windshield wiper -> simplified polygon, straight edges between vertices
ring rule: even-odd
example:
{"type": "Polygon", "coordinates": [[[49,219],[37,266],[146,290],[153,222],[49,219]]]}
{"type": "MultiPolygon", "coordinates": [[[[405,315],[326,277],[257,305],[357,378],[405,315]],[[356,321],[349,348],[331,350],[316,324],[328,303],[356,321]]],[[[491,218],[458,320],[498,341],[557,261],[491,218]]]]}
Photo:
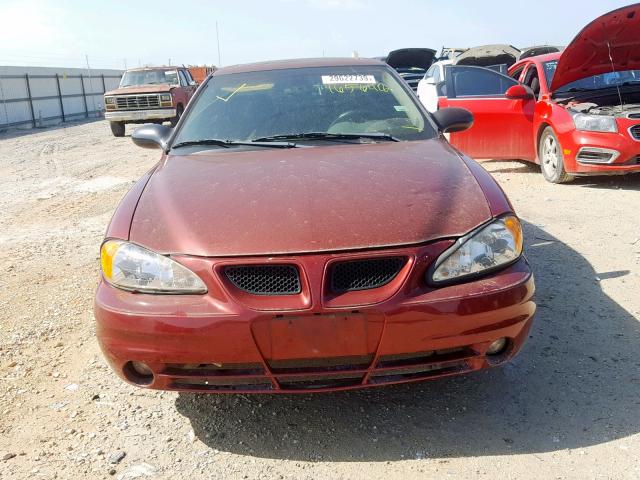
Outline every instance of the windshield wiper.
{"type": "Polygon", "coordinates": [[[298,133],[275,135],[262,137],[253,139],[252,142],[268,142],[282,140],[295,140],[299,139],[318,140],[337,140],[360,139],[364,138],[368,139],[399,142],[399,139],[389,134],[381,133],[339,133],[317,132],[306,132],[304,133],[298,133]]]}
{"type": "Polygon", "coordinates": [[[199,146],[204,145],[219,146],[224,148],[228,148],[236,146],[255,146],[269,148],[295,148],[297,144],[288,142],[263,142],[265,143],[251,141],[247,142],[229,140],[213,139],[200,139],[198,140],[193,140],[180,142],[171,146],[172,149],[190,146],[199,146]]]}

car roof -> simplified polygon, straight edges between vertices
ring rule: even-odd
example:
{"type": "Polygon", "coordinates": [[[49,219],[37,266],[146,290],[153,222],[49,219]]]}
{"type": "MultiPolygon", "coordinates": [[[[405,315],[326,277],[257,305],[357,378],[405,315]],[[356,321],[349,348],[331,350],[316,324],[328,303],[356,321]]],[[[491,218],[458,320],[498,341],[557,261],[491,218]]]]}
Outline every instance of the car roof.
{"type": "Polygon", "coordinates": [[[560,58],[562,52],[555,52],[536,56],[528,57],[524,59],[519,61],[511,67],[523,64],[530,61],[541,63],[553,60],[556,60],[560,58]]]}
{"type": "Polygon", "coordinates": [[[563,52],[554,52],[550,53],[531,57],[528,58],[535,60],[539,62],[544,62],[559,59],[562,53],[563,52]]]}
{"type": "Polygon", "coordinates": [[[554,52],[552,53],[530,57],[520,60],[509,67],[509,73],[516,69],[526,64],[531,63],[543,63],[545,62],[559,59],[562,53],[563,52],[554,52]]]}
{"type": "Polygon", "coordinates": [[[130,68],[125,71],[143,71],[162,70],[173,69],[171,70],[186,69],[186,67],[178,66],[149,66],[145,67],[140,67],[130,68]]]}
{"type": "Polygon", "coordinates": [[[211,75],[215,76],[239,73],[245,73],[258,71],[276,70],[315,67],[333,67],[356,66],[381,66],[386,64],[378,60],[370,58],[322,58],[291,59],[251,63],[231,66],[220,68],[211,75]]]}
{"type": "Polygon", "coordinates": [[[433,65],[442,65],[444,66],[453,64],[453,59],[442,59],[444,60],[439,60],[433,63],[433,65]]]}

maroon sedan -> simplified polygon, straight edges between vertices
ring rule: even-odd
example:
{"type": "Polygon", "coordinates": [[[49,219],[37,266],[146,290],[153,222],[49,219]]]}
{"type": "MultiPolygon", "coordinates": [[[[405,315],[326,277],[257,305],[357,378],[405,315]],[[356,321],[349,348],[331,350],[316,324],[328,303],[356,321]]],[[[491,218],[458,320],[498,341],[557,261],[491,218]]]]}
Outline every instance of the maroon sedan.
{"type": "Polygon", "coordinates": [[[449,145],[442,133],[464,130],[474,122],[468,110],[450,108],[430,116],[394,70],[376,60],[322,59],[253,64],[219,69],[202,85],[175,129],[159,125],[143,126],[132,135],[136,145],[163,149],[159,163],[129,191],[114,215],[101,248],[102,277],[95,298],[98,339],[116,374],[135,385],[158,389],[212,392],[292,392],[349,389],[420,380],[472,371],[500,364],[514,356],[525,342],[535,312],[533,275],[522,253],[522,228],[504,192],[484,169],[449,145]]]}

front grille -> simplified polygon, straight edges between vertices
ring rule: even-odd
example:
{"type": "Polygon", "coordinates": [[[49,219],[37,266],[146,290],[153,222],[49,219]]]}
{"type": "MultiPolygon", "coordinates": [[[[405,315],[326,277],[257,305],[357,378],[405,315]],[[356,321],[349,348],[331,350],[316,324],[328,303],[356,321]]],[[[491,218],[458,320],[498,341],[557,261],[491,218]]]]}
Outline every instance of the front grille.
{"type": "Polygon", "coordinates": [[[405,380],[420,379],[426,379],[430,377],[456,373],[462,373],[469,370],[467,363],[463,361],[457,362],[426,365],[411,367],[385,372],[374,372],[369,379],[369,383],[373,384],[377,384],[397,382],[405,380]]]}
{"type": "Polygon", "coordinates": [[[338,388],[358,385],[362,383],[363,373],[344,373],[346,374],[320,375],[315,375],[295,377],[275,377],[278,381],[280,388],[284,390],[308,390],[328,388],[338,388]]]}
{"type": "Polygon", "coordinates": [[[459,347],[454,348],[402,354],[388,355],[383,355],[378,359],[377,368],[409,366],[420,364],[437,363],[449,362],[453,360],[463,360],[472,357],[477,354],[471,348],[467,347],[459,347]]]}
{"type": "Polygon", "coordinates": [[[353,260],[334,264],[331,271],[331,289],[336,292],[341,292],[372,289],[388,284],[398,273],[406,262],[406,257],[387,257],[383,258],[379,258],[360,260],[353,260]]]}
{"type": "Polygon", "coordinates": [[[280,360],[272,360],[268,361],[269,368],[275,373],[331,372],[355,370],[368,368],[373,359],[373,355],[364,355],[360,356],[336,357],[330,358],[308,359],[280,360]]]}
{"type": "Polygon", "coordinates": [[[298,269],[292,265],[245,265],[243,266],[230,266],[224,268],[224,272],[229,281],[236,287],[241,290],[256,295],[292,295],[301,293],[301,284],[298,269]]]}
{"type": "Polygon", "coordinates": [[[131,110],[142,109],[159,108],[160,104],[159,95],[155,94],[151,95],[138,95],[116,96],[116,108],[120,110],[131,110]]]}
{"type": "Polygon", "coordinates": [[[228,391],[267,391],[272,390],[273,384],[268,379],[256,378],[237,378],[231,379],[203,378],[190,377],[186,378],[178,378],[172,381],[169,385],[170,388],[185,390],[199,390],[228,391]]]}
{"type": "Polygon", "coordinates": [[[217,377],[230,376],[255,375],[264,375],[264,367],[260,364],[171,364],[166,364],[163,373],[178,376],[213,376],[217,377]]]}
{"type": "Polygon", "coordinates": [[[632,137],[637,140],[640,140],[640,124],[636,125],[635,125],[630,128],[629,131],[632,137]]]}
{"type": "Polygon", "coordinates": [[[346,389],[362,386],[427,379],[439,376],[470,371],[478,368],[478,364],[473,362],[474,359],[480,359],[484,356],[468,345],[454,348],[398,354],[381,355],[374,363],[374,355],[339,357],[328,357],[316,359],[281,360],[266,359],[269,369],[260,363],[229,363],[217,364],[205,363],[183,364],[165,364],[157,370],[161,372],[155,377],[159,388],[207,392],[283,392],[325,389],[329,388],[346,389]]]}

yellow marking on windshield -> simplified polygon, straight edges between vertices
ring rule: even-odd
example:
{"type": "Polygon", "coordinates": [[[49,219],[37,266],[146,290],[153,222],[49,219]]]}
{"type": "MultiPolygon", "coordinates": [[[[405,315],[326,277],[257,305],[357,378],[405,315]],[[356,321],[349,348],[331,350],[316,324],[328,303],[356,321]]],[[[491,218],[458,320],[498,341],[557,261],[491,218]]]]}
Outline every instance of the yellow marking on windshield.
{"type": "Polygon", "coordinates": [[[232,97],[246,86],[246,83],[241,85],[228,96],[225,98],[218,96],[216,96],[216,98],[225,102],[226,102],[232,98],[232,97]]]}
{"type": "MultiPolygon", "coordinates": [[[[261,84],[251,85],[244,84],[239,88],[244,92],[250,92],[266,90],[272,89],[274,85],[273,83],[265,83],[261,84]]],[[[239,89],[232,87],[222,87],[221,90],[234,93],[238,93],[239,89]]]]}

